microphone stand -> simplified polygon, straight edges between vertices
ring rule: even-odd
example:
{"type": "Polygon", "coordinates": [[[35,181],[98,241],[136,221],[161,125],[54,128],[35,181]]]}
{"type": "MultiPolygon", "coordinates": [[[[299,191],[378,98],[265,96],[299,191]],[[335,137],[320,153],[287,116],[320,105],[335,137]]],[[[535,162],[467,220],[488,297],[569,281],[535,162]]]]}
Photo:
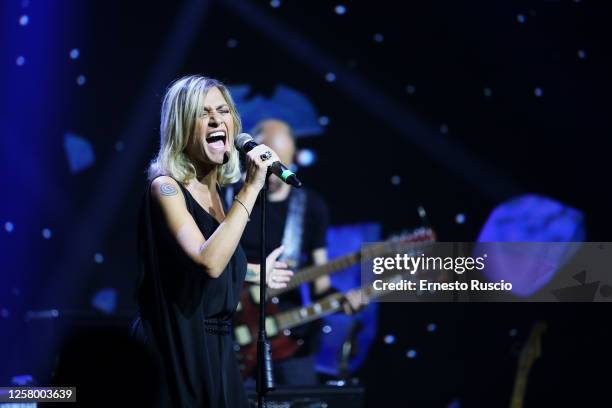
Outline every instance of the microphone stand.
{"type": "Polygon", "coordinates": [[[273,373],[271,353],[271,346],[267,338],[265,322],[266,320],[265,312],[266,300],[266,256],[265,252],[266,244],[266,207],[268,184],[268,178],[270,174],[269,169],[264,185],[259,194],[259,199],[261,207],[261,231],[260,254],[260,287],[259,316],[259,329],[257,345],[257,358],[258,358],[256,387],[258,403],[258,407],[262,408],[266,406],[265,399],[265,395],[275,387],[273,373]]]}

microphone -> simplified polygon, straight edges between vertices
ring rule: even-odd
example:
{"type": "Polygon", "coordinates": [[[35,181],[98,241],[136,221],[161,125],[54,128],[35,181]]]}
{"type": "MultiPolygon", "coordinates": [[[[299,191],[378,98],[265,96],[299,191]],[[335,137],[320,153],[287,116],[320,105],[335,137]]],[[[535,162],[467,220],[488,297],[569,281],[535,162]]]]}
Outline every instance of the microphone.
{"type": "MultiPolygon", "coordinates": [[[[298,188],[302,186],[302,182],[297,177],[295,173],[290,170],[283,164],[279,161],[275,161],[269,168],[271,172],[277,176],[286,183],[290,185],[298,188]]],[[[235,145],[238,150],[245,153],[248,152],[258,145],[248,133],[240,133],[235,140],[235,145]]]]}

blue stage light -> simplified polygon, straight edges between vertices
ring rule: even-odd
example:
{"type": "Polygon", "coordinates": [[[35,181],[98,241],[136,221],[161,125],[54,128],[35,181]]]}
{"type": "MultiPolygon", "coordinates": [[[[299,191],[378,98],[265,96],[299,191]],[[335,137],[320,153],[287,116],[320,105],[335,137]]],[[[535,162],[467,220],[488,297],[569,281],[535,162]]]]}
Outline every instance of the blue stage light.
{"type": "Polygon", "coordinates": [[[50,229],[49,228],[45,228],[42,230],[42,234],[43,238],[48,239],[50,239],[52,237],[52,233],[50,229]]]}
{"type": "MultiPolygon", "coordinates": [[[[26,374],[22,374],[24,375],[19,375],[11,377],[11,383],[12,385],[21,386],[26,386],[33,383],[34,379],[32,375],[26,374]]],[[[9,404],[12,405],[18,405],[16,404],[9,404]]],[[[35,403],[34,406],[36,405],[35,403]]]]}
{"type": "Polygon", "coordinates": [[[95,163],[95,157],[92,145],[88,140],[78,135],[71,133],[66,133],[64,137],[64,146],[70,169],[73,174],[77,173],[91,166],[95,163]]]}
{"type": "Polygon", "coordinates": [[[305,167],[306,167],[310,166],[316,162],[317,156],[316,158],[316,154],[313,150],[305,148],[299,151],[296,158],[299,165],[305,167]]]}
{"type": "Polygon", "coordinates": [[[460,213],[455,216],[455,222],[458,224],[464,224],[466,218],[464,214],[460,213]]]}
{"type": "Polygon", "coordinates": [[[521,296],[531,296],[547,284],[569,260],[578,248],[576,244],[585,240],[586,236],[585,216],[582,212],[548,197],[531,194],[515,197],[501,204],[493,210],[481,231],[477,241],[483,243],[516,242],[532,242],[536,243],[551,242],[557,243],[556,250],[544,256],[540,254],[520,254],[504,252],[502,247],[494,251],[498,262],[488,265],[483,271],[484,276],[491,282],[512,279],[512,293],[521,296]],[[519,278],[515,274],[520,262],[523,266],[523,273],[519,278]]]}
{"type": "Polygon", "coordinates": [[[100,264],[104,262],[104,256],[100,253],[96,253],[94,256],[94,261],[98,264],[100,264]]]}
{"type": "Polygon", "coordinates": [[[396,340],[395,336],[389,334],[385,336],[383,340],[385,344],[391,345],[389,344],[394,344],[396,340]]]}
{"type": "Polygon", "coordinates": [[[116,289],[112,288],[105,288],[98,291],[93,297],[91,303],[93,307],[107,314],[112,314],[116,310],[118,294],[116,289]]]}

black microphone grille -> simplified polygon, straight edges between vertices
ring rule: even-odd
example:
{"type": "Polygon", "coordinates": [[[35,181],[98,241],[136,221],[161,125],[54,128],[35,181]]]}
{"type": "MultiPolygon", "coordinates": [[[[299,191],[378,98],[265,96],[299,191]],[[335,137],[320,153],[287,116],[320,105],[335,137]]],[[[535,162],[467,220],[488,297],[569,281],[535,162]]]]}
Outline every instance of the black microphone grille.
{"type": "Polygon", "coordinates": [[[242,150],[245,144],[253,140],[252,136],[250,134],[246,133],[241,133],[236,137],[235,142],[235,146],[236,146],[238,150],[242,150]]]}

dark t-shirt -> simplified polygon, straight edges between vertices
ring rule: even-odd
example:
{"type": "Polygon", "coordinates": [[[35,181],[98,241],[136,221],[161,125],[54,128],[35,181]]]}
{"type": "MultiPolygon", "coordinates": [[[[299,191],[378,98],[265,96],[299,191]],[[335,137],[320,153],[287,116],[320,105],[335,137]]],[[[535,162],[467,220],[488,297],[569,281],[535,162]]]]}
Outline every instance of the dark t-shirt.
{"type": "MultiPolygon", "coordinates": [[[[326,237],[329,224],[329,214],[328,207],[319,195],[311,190],[303,188],[306,198],[301,249],[302,254],[299,267],[293,269],[296,273],[300,267],[304,267],[312,264],[312,251],[319,248],[327,248],[327,242],[326,237]]],[[[266,235],[266,255],[282,244],[285,225],[287,219],[290,197],[281,202],[267,202],[266,221],[267,226],[266,235]]],[[[258,200],[252,211],[249,222],[246,227],[241,240],[241,244],[247,257],[248,263],[260,263],[261,210],[258,200]]],[[[292,329],[293,337],[303,340],[304,343],[297,355],[299,356],[314,353],[318,346],[318,338],[317,334],[320,329],[320,320],[313,323],[292,329]]],[[[279,309],[284,310],[298,307],[304,304],[301,293],[301,287],[280,296],[279,309]]],[[[313,297],[311,284],[310,288],[311,300],[313,297]]]]}
{"type": "MultiPolygon", "coordinates": [[[[305,190],[306,200],[301,248],[302,252],[301,266],[312,264],[311,254],[313,250],[327,247],[326,236],[329,223],[329,215],[327,207],[319,195],[309,190],[305,190]]],[[[282,244],[283,236],[288,213],[289,199],[279,202],[267,202],[266,222],[267,226],[266,234],[266,255],[282,244]]],[[[242,237],[241,242],[250,263],[260,263],[260,248],[261,210],[258,200],[252,211],[249,222],[246,227],[242,237]]]]}

